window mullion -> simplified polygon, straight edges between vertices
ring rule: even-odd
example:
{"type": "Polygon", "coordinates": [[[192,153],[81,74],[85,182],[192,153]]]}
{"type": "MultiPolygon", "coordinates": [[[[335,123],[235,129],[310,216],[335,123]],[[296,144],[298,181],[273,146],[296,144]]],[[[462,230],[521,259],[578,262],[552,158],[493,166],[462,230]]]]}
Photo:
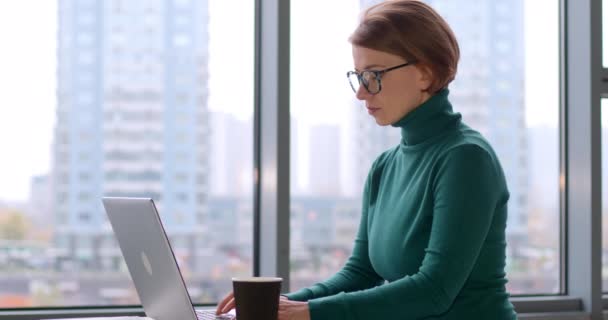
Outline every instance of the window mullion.
{"type": "Polygon", "coordinates": [[[282,291],[289,291],[289,228],[290,208],[289,204],[290,190],[289,176],[290,114],[289,100],[290,78],[289,66],[290,48],[289,44],[290,28],[290,0],[256,0],[256,59],[255,63],[256,73],[255,137],[256,206],[254,233],[255,274],[265,276],[279,276],[284,279],[282,291]]]}
{"type": "Polygon", "coordinates": [[[568,294],[582,299],[583,311],[590,314],[590,319],[601,319],[602,304],[601,251],[601,125],[599,72],[601,68],[601,0],[571,0],[566,2],[566,49],[565,53],[566,109],[567,120],[566,127],[566,221],[567,230],[566,245],[566,282],[568,294]]]}

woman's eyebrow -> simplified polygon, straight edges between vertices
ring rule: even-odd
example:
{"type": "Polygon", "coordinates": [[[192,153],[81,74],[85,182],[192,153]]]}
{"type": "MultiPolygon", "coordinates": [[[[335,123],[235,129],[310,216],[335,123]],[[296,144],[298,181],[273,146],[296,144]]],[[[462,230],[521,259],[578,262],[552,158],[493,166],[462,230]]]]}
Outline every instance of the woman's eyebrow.
{"type": "MultiPolygon", "coordinates": [[[[371,65],[367,65],[361,70],[368,70],[372,68],[376,68],[380,67],[383,68],[386,66],[379,64],[369,64],[371,65]]],[[[359,69],[355,68],[355,71],[360,71],[359,69]]]]}

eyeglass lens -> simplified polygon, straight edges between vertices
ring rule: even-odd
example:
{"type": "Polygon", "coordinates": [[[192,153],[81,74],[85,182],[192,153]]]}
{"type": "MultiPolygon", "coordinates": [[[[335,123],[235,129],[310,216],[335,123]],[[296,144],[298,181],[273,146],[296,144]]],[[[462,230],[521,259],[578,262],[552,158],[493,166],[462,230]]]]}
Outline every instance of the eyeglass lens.
{"type": "Polygon", "coordinates": [[[359,76],[355,73],[349,73],[349,81],[352,88],[355,93],[359,90],[360,85],[363,84],[369,93],[375,93],[379,92],[380,88],[380,83],[376,76],[375,72],[363,71],[360,78],[362,83],[361,84],[359,80],[359,76]]]}

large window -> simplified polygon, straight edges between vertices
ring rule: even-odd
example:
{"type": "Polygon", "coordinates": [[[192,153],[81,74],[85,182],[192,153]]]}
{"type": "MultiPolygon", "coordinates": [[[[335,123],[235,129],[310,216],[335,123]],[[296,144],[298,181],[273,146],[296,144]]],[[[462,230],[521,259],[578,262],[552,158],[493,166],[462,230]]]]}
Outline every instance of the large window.
{"type": "Polygon", "coordinates": [[[253,95],[254,9],[252,1],[194,0],[111,1],[67,0],[39,2],[28,0],[0,3],[0,34],[3,40],[0,80],[3,88],[0,101],[0,146],[2,153],[0,188],[0,308],[60,306],[137,304],[138,300],[100,200],[103,195],[151,197],[155,199],[192,297],[196,303],[215,302],[230,289],[230,277],[252,274],[253,188],[253,95]],[[233,28],[236,19],[243,28],[233,28]]]}
{"type": "MultiPolygon", "coordinates": [[[[559,109],[559,2],[554,0],[534,1],[463,1],[434,0],[427,2],[436,8],[450,23],[460,43],[461,55],[457,79],[450,87],[450,98],[456,111],[461,112],[465,123],[482,133],[493,145],[506,173],[511,196],[509,202],[507,268],[508,288],[512,294],[560,294],[559,109]]],[[[291,273],[292,289],[313,284],[330,276],[341,267],[351,252],[360,217],[360,198],[365,178],[373,160],[382,152],[400,143],[400,130],[390,127],[378,127],[351,91],[344,73],[353,68],[352,56],[347,38],[356,26],[359,10],[380,1],[368,0],[342,0],[329,2],[317,0],[292,0],[291,19],[292,66],[291,73],[292,148],[291,245],[291,273]],[[309,24],[310,16],[314,16],[317,23],[309,24]],[[319,72],[324,73],[319,84],[319,72]]]]}
{"type": "MultiPolygon", "coordinates": [[[[350,90],[344,73],[353,67],[348,35],[354,30],[360,10],[380,0],[106,0],[18,1],[0,3],[0,38],[3,42],[0,64],[0,149],[0,318],[30,319],[38,311],[6,310],[33,307],[62,307],[130,305],[139,303],[99,199],[104,195],[150,196],[156,200],[194,302],[214,303],[230,289],[230,277],[260,272],[291,276],[291,291],[323,280],[339,270],[350,254],[359,221],[362,186],[372,161],[383,151],[399,143],[399,130],[377,127],[350,90]],[[273,149],[285,134],[282,77],[291,73],[291,197],[273,202],[284,186],[285,148],[273,149]],[[284,254],[286,219],[290,213],[291,255],[284,254]],[[268,129],[255,136],[260,148],[254,153],[254,127],[268,129]],[[282,62],[289,45],[291,49],[290,69],[282,62]],[[290,5],[291,15],[282,14],[290,5]]],[[[575,311],[573,317],[600,319],[598,227],[600,181],[604,231],[608,229],[608,192],[606,118],[602,111],[602,172],[597,172],[598,148],[597,131],[599,97],[608,97],[603,80],[607,77],[608,49],[598,56],[602,37],[597,19],[608,12],[607,0],[428,0],[451,24],[460,42],[462,55],[457,79],[451,86],[450,100],[465,122],[485,135],[497,151],[507,175],[510,192],[507,259],[508,290],[515,295],[565,294],[561,297],[513,298],[518,312],[575,311]]],[[[608,288],[608,231],[602,238],[603,288],[608,288]]],[[[64,318],[47,309],[39,318],[64,318]]],[[[75,308],[70,316],[90,309],[75,308]]]]}

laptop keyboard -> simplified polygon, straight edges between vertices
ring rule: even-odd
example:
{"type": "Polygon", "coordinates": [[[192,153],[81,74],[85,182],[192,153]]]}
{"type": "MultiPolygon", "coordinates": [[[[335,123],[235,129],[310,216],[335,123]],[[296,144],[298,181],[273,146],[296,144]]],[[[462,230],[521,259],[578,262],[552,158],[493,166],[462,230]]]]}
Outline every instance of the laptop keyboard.
{"type": "Polygon", "coordinates": [[[214,311],[208,310],[203,311],[201,310],[195,310],[197,317],[198,320],[231,320],[235,318],[231,315],[227,314],[220,315],[216,315],[214,311]]]}

